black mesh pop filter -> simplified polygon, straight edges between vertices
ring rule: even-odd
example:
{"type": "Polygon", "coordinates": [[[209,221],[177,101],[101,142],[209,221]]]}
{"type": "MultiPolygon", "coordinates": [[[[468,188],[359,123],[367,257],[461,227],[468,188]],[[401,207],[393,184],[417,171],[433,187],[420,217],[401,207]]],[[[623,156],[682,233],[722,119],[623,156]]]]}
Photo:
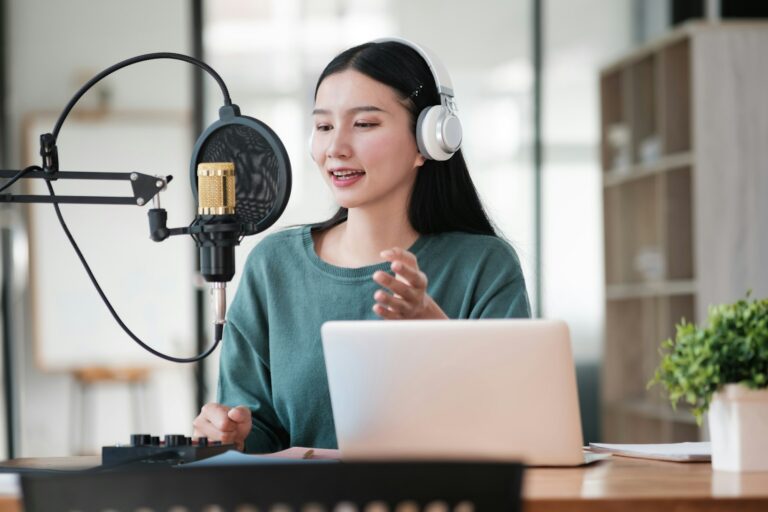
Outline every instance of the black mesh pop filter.
{"type": "Polygon", "coordinates": [[[242,235],[251,235],[265,230],[277,220],[284,210],[289,200],[291,188],[291,170],[288,155],[280,139],[266,124],[254,118],[239,115],[239,108],[235,105],[221,107],[219,120],[214,123],[198,138],[193,151],[190,168],[190,176],[194,197],[198,199],[197,180],[197,165],[202,162],[231,162],[235,163],[236,215],[244,226],[242,235]]]}

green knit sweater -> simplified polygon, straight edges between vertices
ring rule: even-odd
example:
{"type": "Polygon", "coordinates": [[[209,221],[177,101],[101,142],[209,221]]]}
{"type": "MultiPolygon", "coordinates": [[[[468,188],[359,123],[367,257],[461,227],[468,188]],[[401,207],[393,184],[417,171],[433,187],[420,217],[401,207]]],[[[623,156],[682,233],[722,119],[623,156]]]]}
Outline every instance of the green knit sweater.
{"type": "MultiPolygon", "coordinates": [[[[246,442],[246,451],[258,453],[274,452],[291,446],[333,448],[337,447],[319,328],[326,320],[379,320],[372,310],[374,293],[379,287],[371,278],[376,270],[389,270],[389,262],[360,268],[343,268],[326,263],[316,255],[309,226],[277,232],[265,238],[250,252],[238,289],[230,307],[221,350],[218,402],[232,406],[247,405],[253,413],[253,428],[246,442]]],[[[416,255],[420,268],[428,277],[428,293],[451,319],[529,317],[530,309],[524,279],[516,253],[510,245],[496,237],[455,232],[422,236],[408,249],[416,255]]]]}

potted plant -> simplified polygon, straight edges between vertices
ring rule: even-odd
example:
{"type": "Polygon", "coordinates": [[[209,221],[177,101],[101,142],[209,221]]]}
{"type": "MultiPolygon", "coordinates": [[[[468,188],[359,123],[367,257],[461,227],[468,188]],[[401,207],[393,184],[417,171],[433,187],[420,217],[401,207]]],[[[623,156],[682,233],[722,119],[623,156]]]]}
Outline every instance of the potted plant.
{"type": "Polygon", "coordinates": [[[768,299],[750,301],[749,293],[744,301],[709,308],[707,326],[698,327],[684,320],[676,326],[676,337],[662,342],[662,359],[653,379],[649,384],[661,383],[667,390],[673,407],[682,399],[693,406],[693,413],[700,425],[704,413],[708,411],[713,469],[732,471],[768,471],[768,299]]]}

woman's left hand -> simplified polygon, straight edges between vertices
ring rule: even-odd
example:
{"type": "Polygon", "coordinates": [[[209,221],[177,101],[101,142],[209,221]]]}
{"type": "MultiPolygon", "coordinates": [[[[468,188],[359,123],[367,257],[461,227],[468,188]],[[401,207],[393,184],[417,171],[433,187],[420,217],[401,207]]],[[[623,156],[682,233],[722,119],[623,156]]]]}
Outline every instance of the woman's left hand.
{"type": "Polygon", "coordinates": [[[395,277],[383,271],[378,271],[373,274],[373,280],[380,285],[388,289],[391,293],[378,289],[374,295],[376,302],[372,309],[375,313],[385,319],[449,319],[438,305],[427,293],[427,276],[419,269],[416,256],[408,251],[400,248],[396,247],[381,252],[381,256],[392,263],[391,268],[395,277]]]}

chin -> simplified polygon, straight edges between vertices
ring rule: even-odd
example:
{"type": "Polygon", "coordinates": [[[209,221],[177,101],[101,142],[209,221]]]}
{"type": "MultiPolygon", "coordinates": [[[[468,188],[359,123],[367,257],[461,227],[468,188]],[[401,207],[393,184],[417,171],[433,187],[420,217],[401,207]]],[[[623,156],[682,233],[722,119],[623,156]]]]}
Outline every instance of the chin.
{"type": "Polygon", "coordinates": [[[371,198],[360,191],[340,191],[331,185],[331,190],[335,203],[340,207],[348,209],[360,207],[370,202],[371,198]]]}
{"type": "Polygon", "coordinates": [[[335,200],[336,204],[340,207],[348,209],[357,208],[365,204],[365,201],[356,200],[352,200],[348,198],[340,198],[336,197],[335,200]]]}

